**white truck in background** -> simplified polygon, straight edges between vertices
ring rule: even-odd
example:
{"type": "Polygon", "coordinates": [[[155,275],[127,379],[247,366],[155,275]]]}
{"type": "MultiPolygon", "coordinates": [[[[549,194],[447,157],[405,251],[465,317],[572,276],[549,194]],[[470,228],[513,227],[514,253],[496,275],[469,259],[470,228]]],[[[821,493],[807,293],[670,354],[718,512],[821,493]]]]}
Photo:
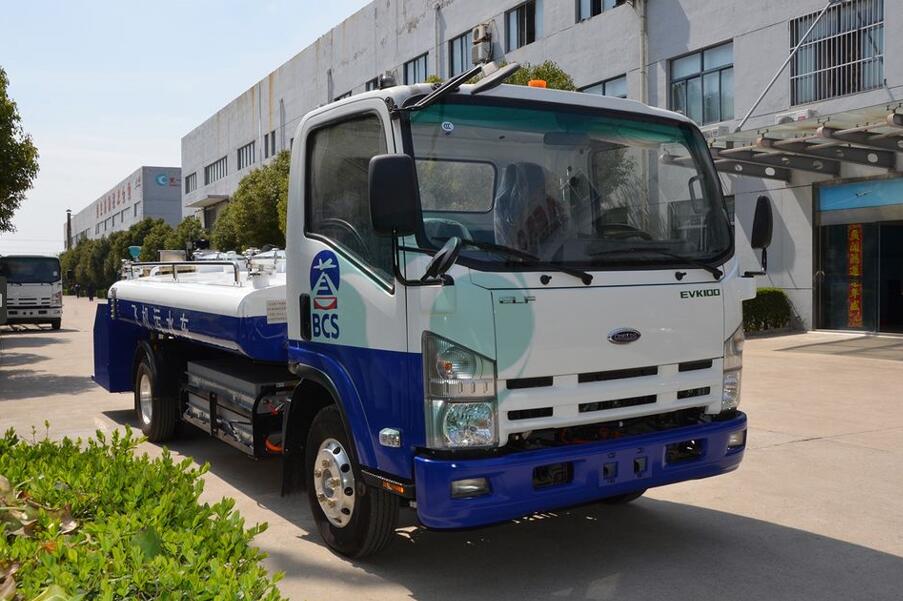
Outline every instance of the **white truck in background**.
{"type": "MultiPolygon", "coordinates": [[[[400,506],[415,509],[421,525],[438,529],[475,527],[585,502],[630,502],[651,487],[727,473],[740,465],[746,445],[746,416],[739,411],[743,339],[741,302],[755,295],[754,272],[744,271],[734,251],[734,236],[712,160],[698,127],[681,115],[623,99],[500,84],[518,66],[508,65],[469,85],[479,66],[440,85],[399,86],[365,93],[318,108],[300,121],[292,150],[286,251],[263,259],[138,263],[126,272],[149,274],[115,283],[94,322],[95,380],[111,392],[133,391],[136,417],[151,441],[175,436],[177,421],[190,423],[255,458],[282,457],[284,492],[304,481],[313,517],[327,546],[344,555],[360,557],[379,551],[392,539],[400,506]]],[[[764,251],[771,238],[771,210],[767,199],[760,199],[751,243],[764,251]]]]}
{"type": "Polygon", "coordinates": [[[45,255],[23,255],[7,255],[0,257],[0,277],[6,278],[6,324],[49,324],[55,330],[60,329],[62,316],[62,278],[60,262],[57,257],[45,255]]]}

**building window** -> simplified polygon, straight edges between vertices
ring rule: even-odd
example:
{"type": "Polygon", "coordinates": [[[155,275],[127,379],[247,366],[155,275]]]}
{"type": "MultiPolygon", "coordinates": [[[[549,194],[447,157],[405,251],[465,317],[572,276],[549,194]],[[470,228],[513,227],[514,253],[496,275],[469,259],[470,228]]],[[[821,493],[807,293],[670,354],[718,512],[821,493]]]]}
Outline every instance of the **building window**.
{"type": "Polygon", "coordinates": [[[227,156],[225,156],[220,159],[206,166],[204,170],[205,178],[205,185],[208,185],[226,176],[227,174],[227,156]]]}
{"type": "Polygon", "coordinates": [[[264,136],[264,158],[268,158],[276,154],[276,141],[275,130],[273,130],[264,136]]]}
{"type": "Polygon", "coordinates": [[[342,100],[343,99],[348,98],[352,95],[351,91],[349,91],[345,93],[338,96],[334,98],[334,101],[342,100]]]}
{"type": "Polygon", "coordinates": [[[367,166],[373,156],[385,153],[387,148],[383,123],[376,115],[369,114],[317,128],[307,138],[307,160],[309,184],[307,188],[307,231],[325,238],[387,281],[393,281],[392,243],[388,238],[379,236],[374,232],[370,216],[367,166]],[[350,227],[335,227],[335,223],[340,221],[350,227]]]}
{"type": "Polygon", "coordinates": [[[185,187],[185,194],[190,193],[197,189],[197,173],[193,172],[185,177],[184,183],[185,187]]]}
{"type": "Polygon", "coordinates": [[[616,77],[582,88],[582,92],[621,98],[627,98],[627,82],[626,75],[616,77]]]}
{"type": "Polygon", "coordinates": [[[536,8],[535,1],[531,0],[507,12],[505,16],[506,28],[507,52],[510,52],[535,41],[536,35],[536,8]]]}
{"type": "MultiPolygon", "coordinates": [[[[796,105],[859,92],[879,87],[884,84],[884,0],[852,0],[831,6],[800,47],[791,64],[791,103],[796,105]]],[[[817,18],[818,12],[790,21],[791,47],[795,47],[817,18]]]]}
{"type": "Polygon", "coordinates": [[[256,160],[256,145],[254,140],[238,149],[237,154],[237,169],[241,170],[253,164],[256,160]]]}
{"type": "Polygon", "coordinates": [[[471,66],[472,30],[460,35],[449,41],[449,76],[454,76],[464,72],[471,66]]]}
{"type": "Polygon", "coordinates": [[[379,78],[378,77],[368,80],[365,84],[365,91],[371,91],[379,89],[379,78]]]}
{"type": "Polygon", "coordinates": [[[624,0],[578,0],[577,7],[577,21],[579,22],[600,14],[604,11],[612,9],[621,4],[623,4],[624,0]]]}
{"type": "Polygon", "coordinates": [[[410,85],[426,81],[427,75],[428,53],[423,54],[405,63],[403,68],[404,72],[404,85],[410,85]]]}
{"type": "Polygon", "coordinates": [[[699,124],[711,123],[733,119],[734,114],[733,65],[732,42],[724,44],[672,60],[670,65],[671,79],[671,109],[681,112],[699,124]]]}
{"type": "MultiPolygon", "coordinates": [[[[133,207],[133,218],[137,218],[139,214],[139,207],[140,203],[136,203],[133,207]]],[[[191,174],[194,175],[196,174],[191,174]]]]}

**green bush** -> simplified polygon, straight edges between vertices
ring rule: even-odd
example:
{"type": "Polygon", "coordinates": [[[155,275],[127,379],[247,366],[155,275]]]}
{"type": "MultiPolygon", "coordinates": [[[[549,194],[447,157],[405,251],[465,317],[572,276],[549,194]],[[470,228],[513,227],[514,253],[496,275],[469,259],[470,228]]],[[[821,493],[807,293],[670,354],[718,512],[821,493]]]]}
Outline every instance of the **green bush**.
{"type": "Polygon", "coordinates": [[[754,299],[743,301],[743,312],[744,330],[748,333],[790,327],[792,316],[792,308],[786,293],[780,288],[761,288],[757,290],[757,295],[754,299]]]}
{"type": "Polygon", "coordinates": [[[252,599],[281,600],[275,583],[282,575],[271,578],[260,564],[265,555],[249,545],[252,538],[266,528],[265,524],[246,529],[230,498],[214,504],[199,503],[206,467],[196,468],[189,459],[176,463],[167,450],[156,460],[134,453],[138,440],[128,428],[124,434],[115,431],[109,439],[98,430],[95,439],[27,442],[10,430],[0,440],[0,599],[74,599],[252,599]]]}

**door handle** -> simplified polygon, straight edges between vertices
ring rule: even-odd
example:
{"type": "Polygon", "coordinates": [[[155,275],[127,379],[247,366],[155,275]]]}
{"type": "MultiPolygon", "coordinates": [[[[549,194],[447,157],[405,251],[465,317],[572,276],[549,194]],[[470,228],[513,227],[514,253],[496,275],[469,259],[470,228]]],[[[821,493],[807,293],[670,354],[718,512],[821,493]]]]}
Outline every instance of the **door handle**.
{"type": "Polygon", "coordinates": [[[301,294],[299,299],[300,307],[300,334],[303,339],[308,341],[311,340],[311,300],[309,294],[301,294]]]}

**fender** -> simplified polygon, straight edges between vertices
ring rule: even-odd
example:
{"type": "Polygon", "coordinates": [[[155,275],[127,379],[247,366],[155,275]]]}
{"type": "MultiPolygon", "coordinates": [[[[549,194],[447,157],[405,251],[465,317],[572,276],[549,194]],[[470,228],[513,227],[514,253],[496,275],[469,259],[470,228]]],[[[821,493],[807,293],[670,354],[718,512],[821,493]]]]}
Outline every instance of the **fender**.
{"type": "MultiPolygon", "coordinates": [[[[289,345],[290,371],[302,377],[302,386],[305,379],[317,383],[331,394],[338,408],[347,433],[352,438],[358,463],[362,466],[376,467],[376,455],[374,451],[369,425],[362,401],[349,375],[342,365],[332,358],[302,346],[293,341],[289,345]]],[[[296,401],[294,398],[290,414],[296,401]]],[[[286,437],[291,433],[285,432],[286,437]]]]}

